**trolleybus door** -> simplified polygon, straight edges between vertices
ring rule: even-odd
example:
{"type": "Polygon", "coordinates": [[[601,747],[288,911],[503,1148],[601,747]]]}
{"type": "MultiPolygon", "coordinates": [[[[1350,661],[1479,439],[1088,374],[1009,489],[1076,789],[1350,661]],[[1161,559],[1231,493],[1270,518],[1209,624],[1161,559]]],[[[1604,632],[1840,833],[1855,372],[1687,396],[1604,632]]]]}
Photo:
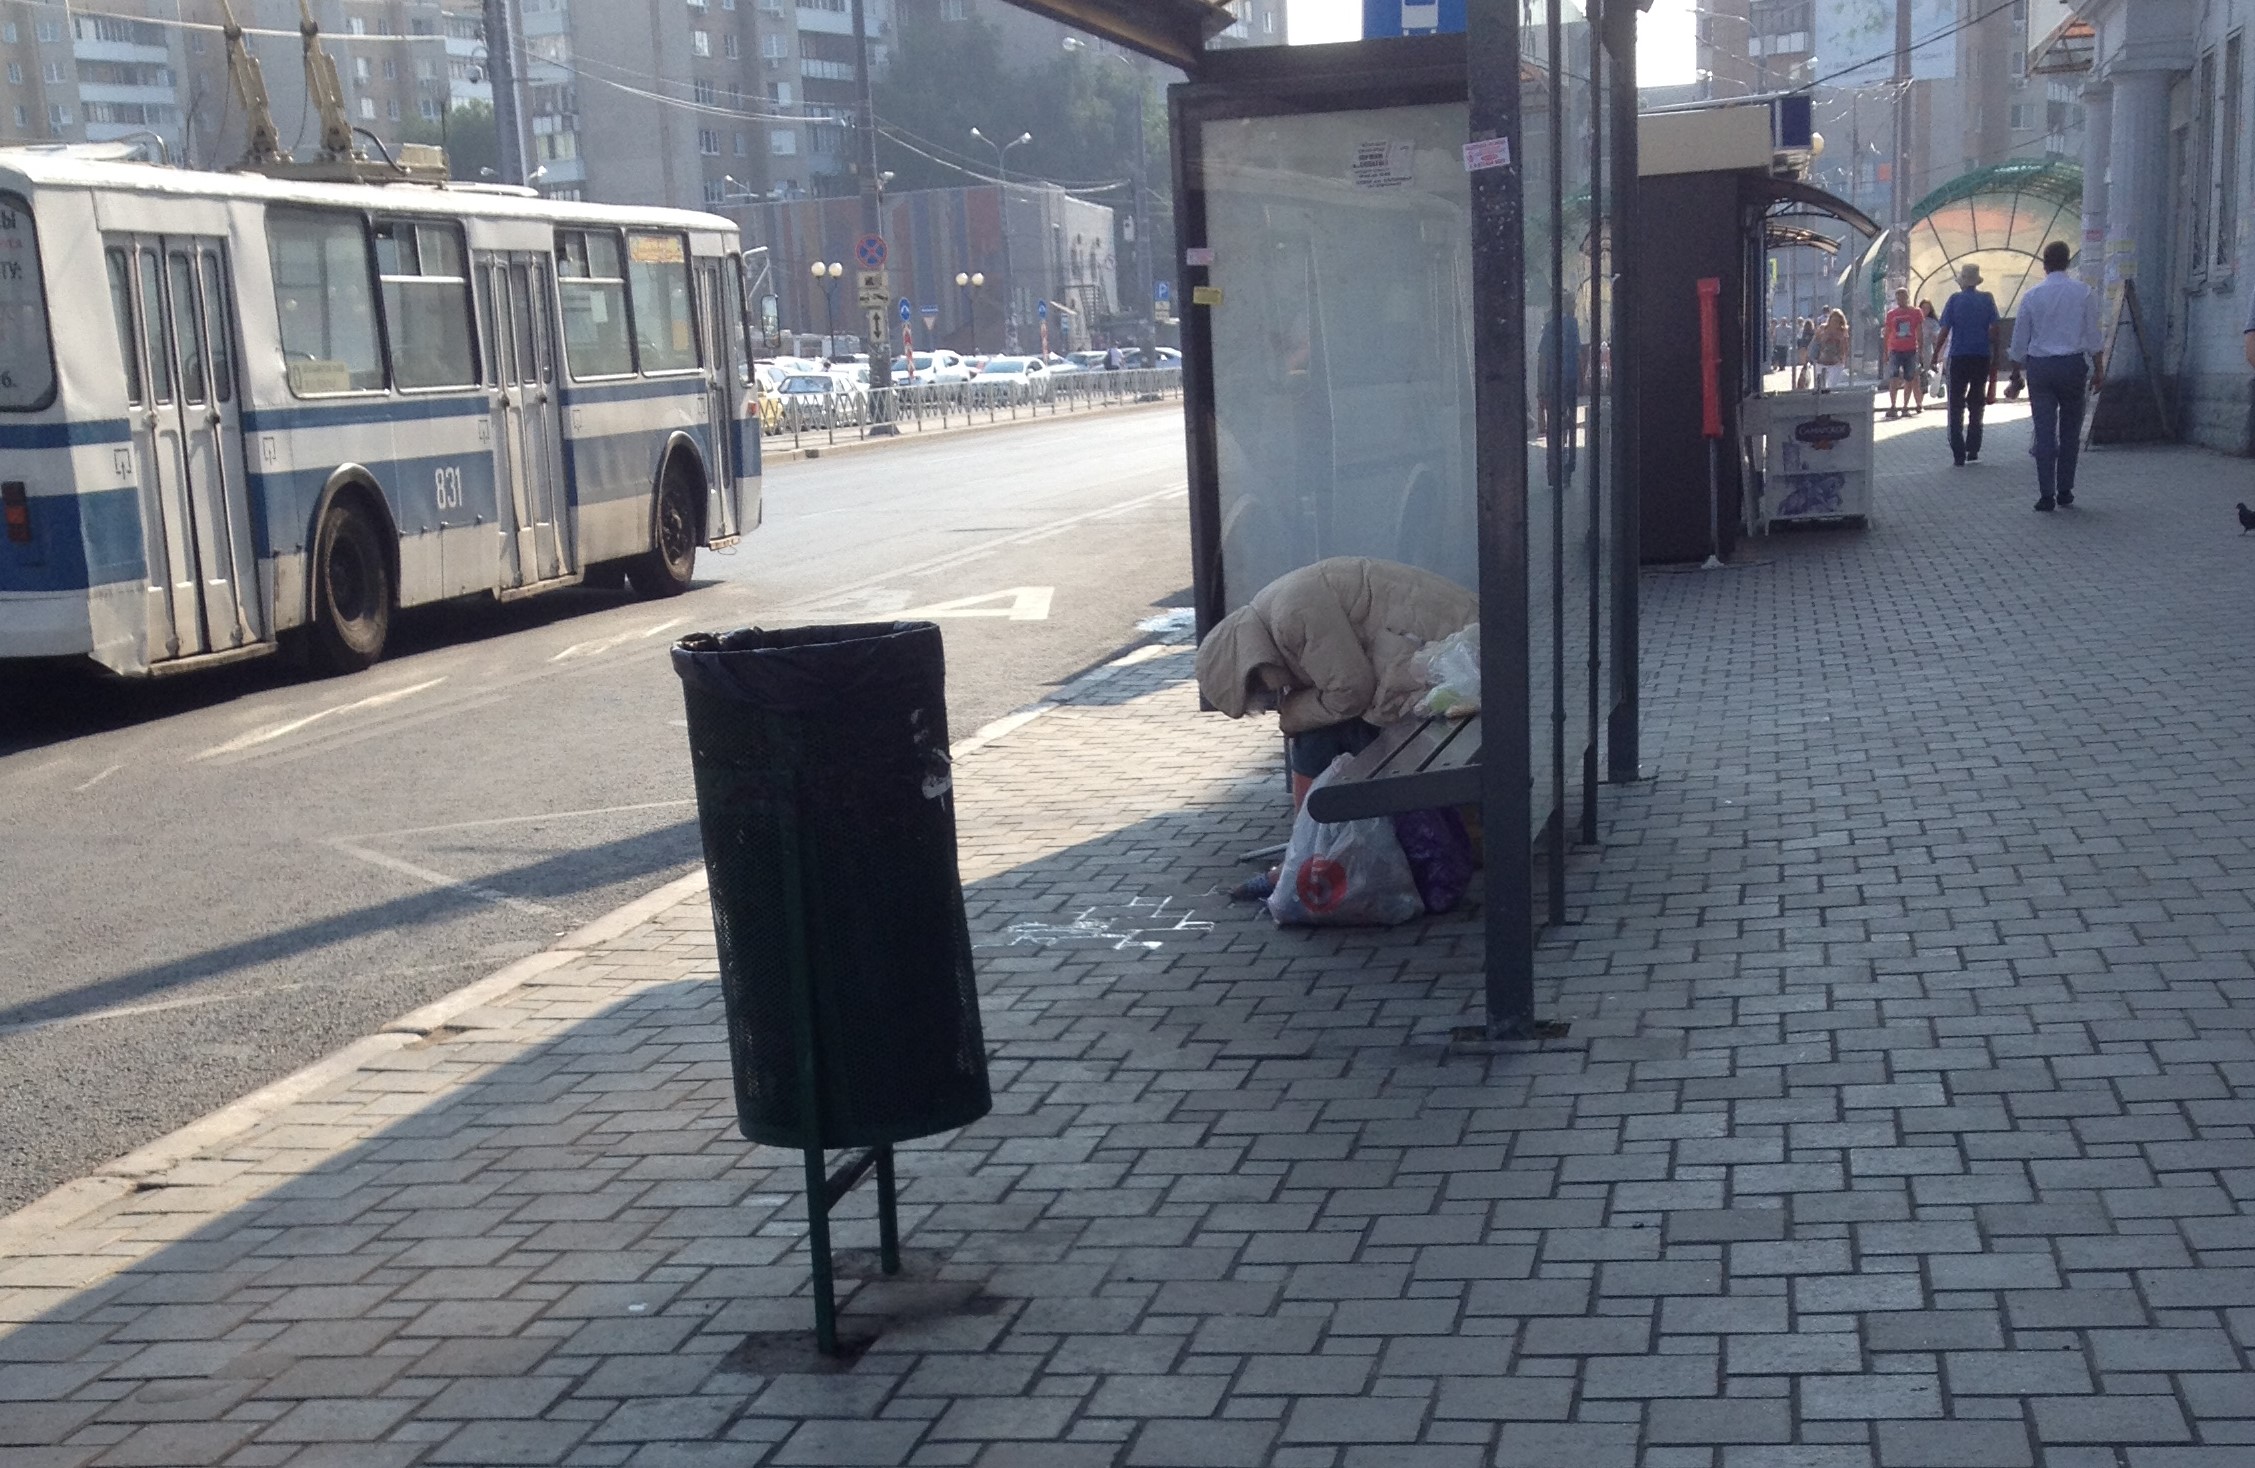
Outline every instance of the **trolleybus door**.
{"type": "Polygon", "coordinates": [[[496,387],[495,431],[498,479],[510,545],[504,568],[516,586],[560,578],[570,564],[562,516],[558,405],[554,402],[556,357],[551,319],[551,266],[543,254],[488,255],[479,274],[496,387]]]}
{"type": "Polygon", "coordinates": [[[696,278],[700,325],[706,348],[708,425],[711,443],[709,466],[708,540],[739,535],[737,481],[743,469],[736,461],[735,409],[743,390],[737,383],[738,342],[742,336],[739,309],[732,339],[727,302],[741,302],[740,277],[736,292],[723,290],[723,270],[736,273],[741,268],[735,256],[723,261],[705,257],[696,262],[696,278]]]}
{"type": "Polygon", "coordinates": [[[239,420],[225,269],[219,241],[144,238],[109,245],[108,258],[121,342],[128,359],[149,578],[153,602],[151,637],[167,656],[186,656],[243,646],[263,639],[264,619],[258,596],[239,420]]]}

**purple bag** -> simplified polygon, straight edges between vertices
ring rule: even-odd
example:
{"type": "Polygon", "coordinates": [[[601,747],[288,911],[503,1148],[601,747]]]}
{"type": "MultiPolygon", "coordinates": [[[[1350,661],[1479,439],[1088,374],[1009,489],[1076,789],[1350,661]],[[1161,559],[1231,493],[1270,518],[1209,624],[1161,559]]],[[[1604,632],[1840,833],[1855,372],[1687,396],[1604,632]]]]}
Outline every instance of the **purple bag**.
{"type": "Polygon", "coordinates": [[[1407,859],[1416,886],[1428,913],[1437,914],[1453,909],[1469,887],[1473,868],[1473,851],[1469,833],[1459,812],[1451,806],[1399,813],[1392,817],[1396,836],[1407,859]]]}

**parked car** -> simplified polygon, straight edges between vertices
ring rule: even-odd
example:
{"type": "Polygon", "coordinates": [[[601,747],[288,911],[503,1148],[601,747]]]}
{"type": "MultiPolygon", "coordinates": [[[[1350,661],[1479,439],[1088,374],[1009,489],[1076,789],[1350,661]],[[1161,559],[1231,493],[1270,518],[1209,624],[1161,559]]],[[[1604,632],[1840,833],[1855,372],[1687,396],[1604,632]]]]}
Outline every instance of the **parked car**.
{"type": "Polygon", "coordinates": [[[847,420],[840,406],[841,386],[829,373],[805,372],[786,376],[778,386],[777,393],[786,423],[799,428],[828,427],[847,420]]]}
{"type": "MultiPolygon", "coordinates": [[[[942,349],[934,352],[916,352],[914,382],[921,385],[968,382],[974,374],[961,354],[942,349]]],[[[895,357],[891,370],[893,386],[906,386],[910,383],[908,360],[904,357],[895,357]]]]}
{"type": "Polygon", "coordinates": [[[1053,393],[1051,378],[1055,375],[1050,365],[1038,357],[1016,356],[998,356],[989,358],[977,379],[972,384],[972,401],[982,405],[995,405],[1009,402],[1045,399],[1053,393]]]}
{"type": "Polygon", "coordinates": [[[1083,370],[1102,370],[1106,365],[1109,353],[1104,350],[1078,350],[1065,354],[1067,359],[1083,370]]]}

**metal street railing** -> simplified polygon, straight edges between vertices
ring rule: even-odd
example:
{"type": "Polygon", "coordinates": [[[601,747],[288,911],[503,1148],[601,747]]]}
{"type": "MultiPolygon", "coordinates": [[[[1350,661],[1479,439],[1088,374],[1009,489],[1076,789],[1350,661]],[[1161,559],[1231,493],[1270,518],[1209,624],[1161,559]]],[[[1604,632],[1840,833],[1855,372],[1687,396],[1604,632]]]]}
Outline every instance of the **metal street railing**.
{"type": "Polygon", "coordinates": [[[1181,397],[1183,376],[1179,368],[1080,371],[1025,378],[998,375],[962,381],[904,383],[876,391],[843,386],[826,398],[792,397],[764,402],[761,420],[769,441],[781,448],[831,444],[869,437],[875,425],[886,424],[903,434],[942,430],[966,424],[1056,416],[1181,397]]]}

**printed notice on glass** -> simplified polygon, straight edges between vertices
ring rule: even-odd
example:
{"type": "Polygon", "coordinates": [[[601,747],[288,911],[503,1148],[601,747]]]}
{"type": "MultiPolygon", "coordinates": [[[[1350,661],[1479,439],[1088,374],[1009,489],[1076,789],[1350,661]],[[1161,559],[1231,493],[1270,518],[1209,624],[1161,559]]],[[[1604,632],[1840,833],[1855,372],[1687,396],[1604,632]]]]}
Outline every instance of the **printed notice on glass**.
{"type": "Polygon", "coordinates": [[[1511,150],[1508,135],[1468,142],[1461,151],[1466,172],[1476,172],[1511,166],[1511,150]]]}
{"type": "Polygon", "coordinates": [[[1381,141],[1364,142],[1357,145],[1350,171],[1351,180],[1358,189],[1383,189],[1400,187],[1414,180],[1414,143],[1407,141],[1381,141]]]}
{"type": "Polygon", "coordinates": [[[44,296],[32,217],[13,196],[0,199],[0,407],[20,409],[38,405],[47,399],[53,384],[44,296]]]}

